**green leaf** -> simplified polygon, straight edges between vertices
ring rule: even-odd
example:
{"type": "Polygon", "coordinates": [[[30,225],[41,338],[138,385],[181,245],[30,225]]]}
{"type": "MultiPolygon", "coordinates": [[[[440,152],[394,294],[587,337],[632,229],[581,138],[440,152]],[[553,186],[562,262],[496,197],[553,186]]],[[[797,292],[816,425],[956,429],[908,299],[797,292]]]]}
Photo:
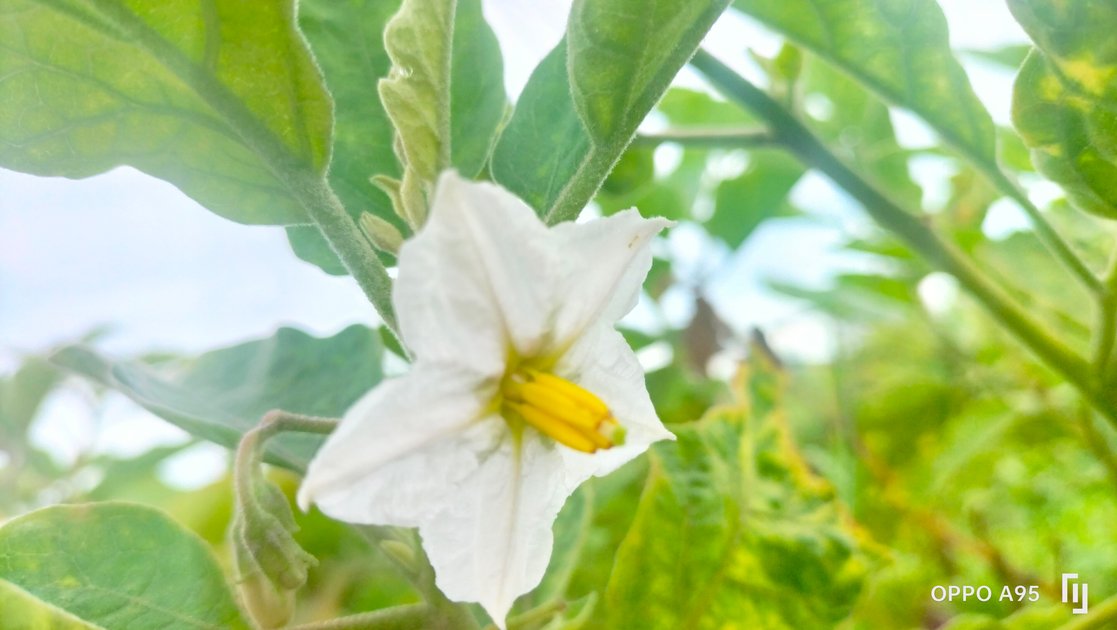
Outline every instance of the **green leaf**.
{"type": "MultiPolygon", "coordinates": [[[[337,417],[382,378],[381,364],[382,348],[376,332],[363,326],[351,326],[331,338],[320,339],[291,328],[280,329],[275,336],[203,354],[197,358],[153,365],[137,361],[111,361],[82,346],[74,346],[59,351],[53,358],[54,363],[123,393],[153,413],[199,437],[233,448],[242,434],[256,426],[263,415],[272,408],[316,416],[337,417]]],[[[299,471],[304,469],[324,438],[305,434],[284,434],[268,442],[268,461],[299,471]]]]}
{"type": "Polygon", "coordinates": [[[43,400],[55,387],[59,378],[59,372],[47,362],[39,357],[27,357],[13,374],[6,378],[0,379],[0,433],[4,443],[23,442],[25,433],[35,416],[43,400]]]}
{"type": "Polygon", "coordinates": [[[665,115],[672,125],[683,127],[705,126],[712,127],[742,126],[756,121],[744,109],[725,100],[715,98],[708,93],[682,88],[675,87],[668,90],[656,106],[657,110],[665,115]]]}
{"type": "Polygon", "coordinates": [[[785,152],[774,150],[751,151],[749,167],[738,177],[721,182],[716,189],[714,213],[706,223],[706,228],[709,233],[723,240],[732,248],[738,248],[764,220],[787,213],[787,198],[792,189],[805,172],[805,168],[793,157],[785,152]]]}
{"type": "Polygon", "coordinates": [[[842,69],[893,103],[911,110],[926,120],[946,141],[972,160],[996,168],[994,127],[990,116],[976,96],[964,71],[951,52],[945,17],[935,0],[734,0],[735,8],[757,19],[842,69]]]}
{"type": "Polygon", "coordinates": [[[676,0],[649,5],[639,0],[577,0],[572,8],[566,37],[533,72],[495,149],[491,165],[494,179],[524,199],[551,223],[574,218],[591,199],[631,139],[638,126],[697,47],[705,33],[728,4],[728,0],[676,0]]]}
{"type": "Polygon", "coordinates": [[[17,629],[40,630],[104,630],[99,627],[87,623],[70,614],[39,599],[7,581],[0,579],[0,611],[3,611],[6,627],[17,629]]]}
{"type": "Polygon", "coordinates": [[[451,0],[404,0],[397,14],[389,21],[384,33],[385,47],[392,61],[392,69],[388,77],[379,82],[379,93],[385,108],[398,133],[401,162],[424,183],[434,182],[440,171],[450,165],[450,89],[455,1],[451,0]]]}
{"type": "Polygon", "coordinates": [[[642,0],[574,0],[567,28],[569,74],[574,104],[594,146],[627,142],[646,114],[659,99],[678,70],[689,58],[709,27],[727,6],[728,2],[679,0],[649,3],[642,0]]]}
{"type": "Polygon", "coordinates": [[[675,428],[678,442],[654,448],[651,472],[632,526],[620,548],[604,601],[614,624],[605,627],[676,628],[717,628],[729,618],[745,627],[779,629],[832,627],[849,614],[868,570],[861,538],[833,497],[832,487],[813,476],[790,442],[781,408],[781,375],[758,362],[740,379],[739,400],[732,406],[714,409],[699,423],[675,428]]]}
{"type": "Polygon", "coordinates": [[[1009,5],[1014,15],[1040,48],[1027,58],[1016,79],[1013,104],[1013,122],[1028,147],[1038,170],[1065,188],[1073,204],[1086,211],[1109,218],[1117,218],[1117,108],[1117,88],[1112,81],[1117,68],[1117,47],[1113,43],[1112,31],[1117,27],[1117,8],[1110,3],[1096,2],[1059,3],[1040,0],[1010,0],[1009,5]]]}
{"type": "Polygon", "coordinates": [[[116,0],[80,1],[6,0],[0,22],[0,166],[39,175],[86,177],[126,164],[170,182],[213,212],[242,223],[287,224],[308,222],[305,212],[294,200],[285,173],[296,170],[324,173],[330,156],[331,104],[313,61],[295,27],[291,0],[270,0],[248,4],[232,0],[170,0],[158,3],[124,3],[116,0]]]}
{"type": "Polygon", "coordinates": [[[451,89],[451,163],[465,176],[474,177],[481,173],[488,161],[500,126],[508,109],[508,101],[503,82],[503,59],[498,40],[482,14],[481,0],[458,0],[454,28],[451,89]]]}
{"type": "Polygon", "coordinates": [[[987,50],[977,49],[967,49],[959,51],[963,54],[969,56],[1013,70],[1019,69],[1032,48],[1031,44],[1011,44],[987,50]]]}
{"type": "MultiPolygon", "coordinates": [[[[193,628],[231,629],[247,628],[213,555],[202,541],[160,512],[144,506],[122,503],[100,503],[50,507],[13,519],[0,528],[0,578],[14,584],[30,596],[82,620],[106,628],[150,629],[193,628]]],[[[56,627],[90,627],[60,625],[56,627]]],[[[5,606],[5,628],[8,620],[5,606]]]]}
{"type": "Polygon", "coordinates": [[[823,98],[830,106],[825,116],[806,116],[805,121],[842,157],[864,175],[897,200],[909,206],[919,207],[922,195],[920,188],[911,179],[908,167],[908,153],[898,144],[887,106],[875,95],[814,55],[808,55],[801,82],[806,98],[823,98]]]}
{"type": "MultiPolygon", "coordinates": [[[[329,181],[352,218],[357,219],[362,211],[393,220],[395,215],[388,197],[369,180],[373,174],[399,175],[399,167],[392,148],[394,130],[373,87],[379,79],[387,74],[391,64],[383,45],[382,33],[387,22],[399,7],[399,0],[349,0],[342,2],[327,0],[301,0],[298,4],[300,29],[308,40],[334,101],[333,157],[329,169],[329,181]]],[[[348,273],[317,228],[312,226],[291,226],[286,229],[294,251],[301,258],[334,275],[343,275],[348,273]]]]}
{"type": "Polygon", "coordinates": [[[594,504],[593,485],[588,484],[581,487],[566,502],[552,528],[555,536],[554,551],[549,567],[540,585],[535,592],[535,599],[543,602],[564,596],[570,585],[574,573],[578,567],[590,533],[593,519],[594,504]]]}

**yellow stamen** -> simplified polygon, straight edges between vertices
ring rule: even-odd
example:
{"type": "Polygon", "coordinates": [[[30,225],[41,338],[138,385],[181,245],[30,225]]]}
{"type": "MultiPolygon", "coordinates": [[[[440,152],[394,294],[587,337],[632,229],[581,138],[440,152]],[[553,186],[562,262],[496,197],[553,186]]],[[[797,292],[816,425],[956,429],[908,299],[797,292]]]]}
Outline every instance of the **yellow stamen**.
{"type": "Polygon", "coordinates": [[[505,403],[513,410],[521,416],[528,423],[546,435],[569,447],[582,452],[592,453],[602,447],[591,437],[592,433],[580,431],[577,427],[570,425],[538,408],[527,405],[512,403],[505,403]]]}
{"type": "Polygon", "coordinates": [[[559,377],[532,369],[527,369],[526,373],[530,379],[544,386],[559,392],[597,415],[609,415],[609,409],[602,401],[593,394],[577,385],[559,377]]]}
{"type": "Polygon", "coordinates": [[[506,378],[502,388],[505,407],[544,434],[569,447],[584,452],[591,453],[623,443],[624,431],[613,417],[608,407],[596,396],[578,385],[559,377],[532,369],[524,369],[506,378]]]}

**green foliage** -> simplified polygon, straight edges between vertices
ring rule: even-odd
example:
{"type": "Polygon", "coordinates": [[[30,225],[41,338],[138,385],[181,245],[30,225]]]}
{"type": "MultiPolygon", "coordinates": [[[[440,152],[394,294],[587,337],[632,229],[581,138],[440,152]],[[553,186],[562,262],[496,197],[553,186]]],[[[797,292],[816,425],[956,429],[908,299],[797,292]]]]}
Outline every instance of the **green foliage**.
{"type": "Polygon", "coordinates": [[[734,248],[740,246],[762,222],[773,217],[789,214],[787,197],[806,169],[795,158],[782,151],[755,151],[749,154],[750,165],[739,177],[722,181],[716,189],[714,213],[705,225],[708,231],[734,248]]]}
{"type": "Polygon", "coordinates": [[[384,31],[385,46],[393,62],[391,74],[379,83],[380,98],[397,131],[397,152],[403,167],[402,179],[395,183],[385,181],[385,185],[398,190],[399,206],[396,211],[415,229],[423,223],[429,196],[439,173],[452,165],[468,176],[477,175],[487,161],[493,136],[503,116],[506,102],[502,80],[502,60],[499,47],[481,12],[480,0],[424,2],[405,0],[384,31]]]}
{"type": "MultiPolygon", "coordinates": [[[[987,219],[1006,194],[1028,205],[998,168],[1016,172],[1026,186],[1046,176],[1063,186],[1075,207],[1117,218],[1114,7],[1103,1],[1010,0],[1009,5],[1036,45],[962,52],[1005,74],[1020,68],[1014,95],[1014,128],[995,129],[950,48],[943,14],[934,0],[736,0],[733,6],[789,40],[772,59],[748,50],[759,73],[749,111],[704,92],[668,86],[729,0],[575,0],[563,41],[537,66],[513,111],[504,93],[500,49],[477,0],[301,0],[296,28],[291,2],[7,0],[0,20],[0,165],[34,173],[85,177],[125,163],[172,182],[212,210],[236,221],[285,225],[296,253],[333,274],[347,270],[307,213],[330,205],[329,224],[363,245],[371,232],[385,254],[345,259],[359,281],[421,224],[433,182],[445,167],[508,186],[552,223],[573,218],[592,199],[606,216],[625,208],[703,225],[716,252],[694,264],[658,249],[645,288],[655,327],[624,331],[630,344],[664,360],[645,376],[657,413],[679,440],[581,487],[559,515],[551,564],[539,588],[519,601],[511,625],[529,630],[617,628],[912,628],[1040,630],[1073,621],[1051,577],[1070,569],[1087,577],[1094,597],[1117,590],[1117,571],[1107,534],[1117,516],[1117,434],[1079,395],[1117,382],[1117,282],[1079,282],[1041,246],[1063,243],[1091,277],[1109,261],[1115,229],[1059,200],[1029,212],[1039,227],[990,238],[987,219]],[[810,167],[818,167],[892,232],[852,226],[845,249],[859,264],[808,288],[773,279],[768,285],[829,326],[832,356],[778,368],[763,343],[748,348],[748,364],[729,390],[710,373],[741,357],[746,339],[722,321],[713,280],[767,220],[820,218],[791,207],[789,197],[810,167]],[[1079,391],[1003,332],[1011,317],[1024,317],[1073,359],[1079,391]],[[932,602],[931,584],[1039,585],[1039,603],[932,602]],[[943,144],[905,151],[898,143],[888,107],[908,108],[938,132],[943,144]],[[908,172],[913,156],[951,174],[923,191],[908,172]],[[934,296],[935,268],[953,275],[974,297],[934,296]],[[682,301],[695,308],[686,325],[667,315],[682,301]]],[[[194,435],[231,447],[271,409],[337,417],[383,377],[383,361],[407,359],[389,327],[355,326],[324,340],[294,330],[190,358],[111,359],[85,346],[68,346],[47,360],[30,356],[0,386],[0,518],[50,502],[104,501],[36,511],[0,526],[0,625],[21,628],[246,627],[224,582],[238,580],[257,621],[307,623],[438,598],[406,532],[356,527],[288,509],[298,476],[274,468],[258,493],[283,530],[235,519],[230,478],[190,492],[171,488],[162,471],[196,441],[121,456],[84,449],[71,461],[56,461],[31,438],[42,401],[60,385],[58,366],[118,392],[194,435]],[[119,499],[155,505],[241,565],[221,571],[203,544],[160,513],[119,499]],[[320,560],[291,558],[288,536],[320,560]],[[379,553],[385,533],[398,555],[379,553]]],[[[301,472],[323,438],[286,434],[268,443],[267,461],[301,472]]],[[[1117,613],[1117,600],[1092,603],[1086,626],[1105,627],[1117,613]]],[[[92,418],[100,417],[99,387],[89,399],[92,418]]]]}
{"type": "Polygon", "coordinates": [[[887,106],[874,94],[857,82],[851,81],[839,71],[810,54],[806,61],[800,88],[804,99],[821,98],[827,109],[824,116],[812,115],[808,108],[807,119],[813,129],[850,163],[855,165],[872,181],[898,200],[919,207],[921,199],[921,189],[911,180],[908,168],[908,155],[897,142],[887,106]]]}
{"type": "Polygon", "coordinates": [[[330,156],[331,104],[318,72],[295,27],[291,0],[257,2],[173,0],[155,5],[100,2],[8,0],[0,17],[0,129],[0,166],[36,174],[86,178],[125,163],[170,182],[214,212],[243,223],[287,224],[308,222],[304,211],[294,200],[280,167],[324,173],[330,156]]]}
{"type": "MultiPolygon", "coordinates": [[[[393,128],[379,99],[374,97],[372,86],[389,71],[390,61],[383,47],[383,27],[399,7],[399,0],[359,0],[340,2],[325,0],[301,0],[298,5],[298,21],[300,29],[310,44],[334,102],[333,154],[329,169],[329,181],[351,216],[356,219],[363,211],[387,218],[395,216],[390,201],[369,179],[374,173],[397,176],[399,167],[392,151],[393,128]]],[[[319,266],[331,274],[346,274],[346,270],[319,231],[314,226],[289,226],[287,232],[293,249],[300,257],[319,266]]]]}
{"type": "MultiPolygon", "coordinates": [[[[243,433],[255,427],[266,412],[275,409],[315,416],[337,417],[381,379],[382,347],[376,332],[361,326],[353,326],[328,339],[315,338],[297,330],[285,328],[272,337],[206,353],[194,359],[154,365],[138,361],[113,362],[80,345],[63,349],[52,357],[54,363],[122,393],[159,416],[198,436],[233,448],[243,433]]],[[[323,439],[319,436],[291,434],[270,441],[267,451],[268,461],[299,471],[304,469],[323,439]]]]}
{"type": "MultiPolygon", "coordinates": [[[[54,627],[159,629],[184,626],[219,629],[248,628],[235,604],[224,577],[209,549],[198,539],[158,511],[137,505],[111,502],[46,508],[12,520],[0,528],[0,585],[9,583],[22,590],[23,615],[44,615],[49,606],[88,623],[63,622],[63,614],[53,611],[54,627]]],[[[3,588],[1,597],[13,597],[12,588],[3,588]]],[[[5,623],[9,619],[5,605],[5,623]]]]}
{"type": "Polygon", "coordinates": [[[597,191],[647,113],[663,93],[674,76],[692,54],[711,25],[727,4],[729,0],[673,1],[649,6],[639,1],[580,0],[574,3],[566,37],[535,70],[494,150],[492,169],[494,179],[529,203],[551,223],[574,218],[597,191]]]}
{"type": "Polygon", "coordinates": [[[1036,43],[1038,50],[1027,58],[1016,80],[1013,105],[1013,122],[1032,152],[1032,159],[1042,173],[1064,186],[1073,203],[1085,211],[1109,218],[1117,218],[1117,120],[1112,112],[1117,105],[1117,90],[1112,79],[1117,65],[1117,48],[1113,44],[1112,32],[1117,25],[1117,8],[1108,3],[1093,1],[1072,3],[1043,0],[1011,0],[1009,5],[1014,15],[1036,43]]]}
{"type": "Polygon", "coordinates": [[[98,626],[91,625],[75,617],[67,612],[37,598],[8,581],[0,580],[0,609],[4,612],[5,622],[9,627],[39,630],[99,630],[98,626]]]}
{"type": "Polygon", "coordinates": [[[789,440],[780,400],[781,375],[758,358],[740,377],[740,399],[731,406],[713,409],[700,423],[677,429],[678,443],[655,447],[651,471],[632,525],[619,551],[606,596],[612,627],[631,625],[646,628],[717,628],[730,618],[763,628],[831,627],[849,613],[870,567],[859,533],[851,527],[829,485],[811,474],[789,440]]]}
{"type": "Polygon", "coordinates": [[[949,45],[946,23],[942,11],[933,0],[735,0],[734,7],[780,32],[851,75],[893,103],[911,110],[923,118],[950,144],[974,161],[985,164],[995,164],[994,128],[990,116],[976,96],[965,73],[954,57],[949,45]]]}

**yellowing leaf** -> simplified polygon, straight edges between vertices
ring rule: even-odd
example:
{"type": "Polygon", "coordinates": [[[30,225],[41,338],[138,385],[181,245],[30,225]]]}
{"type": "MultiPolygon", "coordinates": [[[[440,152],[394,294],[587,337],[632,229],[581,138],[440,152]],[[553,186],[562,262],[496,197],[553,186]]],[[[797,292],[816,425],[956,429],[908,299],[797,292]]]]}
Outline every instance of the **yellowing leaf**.
{"type": "Polygon", "coordinates": [[[1117,218],[1117,78],[1117,47],[1113,43],[1112,33],[1117,26],[1117,6],[1102,2],[1052,2],[1048,0],[1011,0],[1009,7],[1040,48],[1027,57],[1014,85],[1013,122],[1028,147],[1038,170],[1063,186],[1074,204],[1082,209],[1101,216],[1117,218]]]}

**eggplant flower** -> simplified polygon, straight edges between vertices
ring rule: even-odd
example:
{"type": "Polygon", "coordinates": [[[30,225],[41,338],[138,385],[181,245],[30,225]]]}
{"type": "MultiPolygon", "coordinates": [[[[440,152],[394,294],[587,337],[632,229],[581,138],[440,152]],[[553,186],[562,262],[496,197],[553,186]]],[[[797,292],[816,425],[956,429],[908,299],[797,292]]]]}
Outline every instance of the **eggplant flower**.
{"type": "Polygon", "coordinates": [[[648,242],[670,222],[644,218],[632,209],[604,219],[546,227],[523,201],[496,185],[470,182],[449,171],[438,181],[428,222],[415,237],[402,245],[393,297],[403,342],[414,357],[408,374],[382,382],[353,405],[311,463],[298,495],[301,507],[315,502],[324,513],[342,521],[418,528],[440,590],[451,600],[479,602],[501,628],[515,598],[539,585],[553,550],[552,524],[567,497],[588,478],[606,474],[646,450],[653,441],[674,438],[659,421],[648,394],[641,365],[613,324],[633,307],[652,261],[648,242]]]}

